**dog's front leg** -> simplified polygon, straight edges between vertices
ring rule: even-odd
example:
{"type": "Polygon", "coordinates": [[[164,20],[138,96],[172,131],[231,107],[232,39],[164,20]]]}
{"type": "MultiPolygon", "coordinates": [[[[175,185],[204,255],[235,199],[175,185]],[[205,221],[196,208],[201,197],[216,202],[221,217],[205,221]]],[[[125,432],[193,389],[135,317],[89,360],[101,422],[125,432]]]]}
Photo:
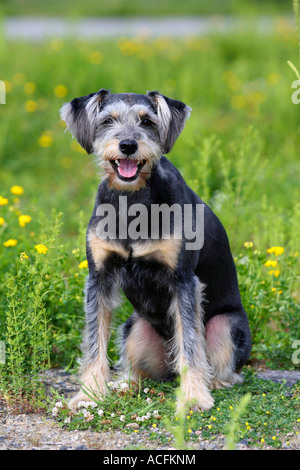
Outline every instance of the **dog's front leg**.
{"type": "Polygon", "coordinates": [[[187,405],[196,410],[208,410],[213,406],[214,401],[209,391],[211,376],[211,372],[209,364],[207,360],[205,343],[203,319],[201,304],[201,286],[197,278],[193,277],[177,286],[170,309],[171,318],[173,318],[174,329],[173,344],[173,356],[175,371],[181,378],[181,391],[177,409],[179,411],[187,405]]]}
{"type": "MultiPolygon", "coordinates": [[[[112,312],[117,304],[118,298],[118,287],[116,281],[107,282],[107,275],[105,278],[104,273],[99,272],[89,276],[86,287],[86,303],[85,307],[86,315],[86,319],[83,344],[83,362],[81,368],[81,375],[80,379],[84,389],[89,393],[99,393],[104,394],[107,390],[107,383],[110,377],[110,369],[107,354],[107,347],[110,334],[110,327],[112,312]]],[[[88,395],[82,390],[69,401],[69,406],[73,411],[77,408],[80,401],[89,401],[88,395]]]]}

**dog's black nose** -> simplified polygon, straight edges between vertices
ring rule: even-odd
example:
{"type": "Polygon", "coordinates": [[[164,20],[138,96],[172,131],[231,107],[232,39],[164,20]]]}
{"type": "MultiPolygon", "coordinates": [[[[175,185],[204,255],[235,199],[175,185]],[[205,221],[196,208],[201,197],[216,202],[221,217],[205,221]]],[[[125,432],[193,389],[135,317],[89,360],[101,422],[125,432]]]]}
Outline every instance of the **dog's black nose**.
{"type": "Polygon", "coordinates": [[[134,154],[138,148],[138,145],[136,141],[134,140],[127,139],[125,140],[120,141],[119,145],[120,151],[124,154],[129,156],[130,155],[134,154]]]}

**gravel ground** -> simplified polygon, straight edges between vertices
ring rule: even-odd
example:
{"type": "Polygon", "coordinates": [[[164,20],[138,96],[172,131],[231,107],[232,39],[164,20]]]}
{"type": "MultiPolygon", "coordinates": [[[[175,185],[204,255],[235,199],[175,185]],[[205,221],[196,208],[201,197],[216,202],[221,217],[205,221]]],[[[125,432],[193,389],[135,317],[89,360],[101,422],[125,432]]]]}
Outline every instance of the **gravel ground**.
{"type": "MultiPolygon", "coordinates": [[[[82,431],[70,431],[62,429],[53,418],[43,413],[30,413],[16,414],[7,408],[5,404],[0,402],[0,450],[126,450],[130,449],[175,450],[170,443],[160,446],[149,439],[149,432],[141,431],[137,434],[126,434],[121,431],[108,432],[82,431]]],[[[60,370],[53,369],[45,372],[43,380],[48,390],[52,387],[67,397],[71,396],[79,387],[75,377],[60,370]]],[[[260,379],[279,381],[286,380],[286,386],[291,386],[300,379],[300,371],[279,371],[266,370],[256,372],[260,379]]],[[[205,440],[200,437],[193,450],[216,450],[224,448],[225,436],[221,435],[212,441],[205,440]]],[[[290,444],[288,450],[300,450],[300,434],[289,437],[290,444]]],[[[236,447],[241,450],[251,449],[242,441],[236,447]]]]}

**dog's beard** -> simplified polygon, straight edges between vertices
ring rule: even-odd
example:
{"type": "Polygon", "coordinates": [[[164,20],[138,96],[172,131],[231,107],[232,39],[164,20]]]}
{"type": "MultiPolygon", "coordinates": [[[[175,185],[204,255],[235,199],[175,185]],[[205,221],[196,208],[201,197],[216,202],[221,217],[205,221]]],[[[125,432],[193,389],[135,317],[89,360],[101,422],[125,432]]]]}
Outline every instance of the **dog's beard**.
{"type": "Polygon", "coordinates": [[[138,149],[131,158],[126,156],[119,149],[119,139],[110,139],[104,143],[101,147],[97,149],[97,153],[100,159],[100,167],[105,171],[104,178],[108,180],[109,187],[112,188],[122,190],[135,191],[145,187],[147,181],[151,175],[152,169],[159,159],[161,155],[161,150],[158,144],[148,143],[144,141],[137,141],[138,145],[138,149]]]}

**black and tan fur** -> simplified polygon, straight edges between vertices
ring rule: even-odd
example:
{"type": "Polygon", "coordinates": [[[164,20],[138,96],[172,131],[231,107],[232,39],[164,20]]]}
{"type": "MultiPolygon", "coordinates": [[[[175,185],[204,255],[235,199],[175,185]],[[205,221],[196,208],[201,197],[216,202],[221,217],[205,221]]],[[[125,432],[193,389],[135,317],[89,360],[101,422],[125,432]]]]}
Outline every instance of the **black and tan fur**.
{"type": "MultiPolygon", "coordinates": [[[[106,383],[110,378],[110,368],[107,356],[107,347],[113,310],[119,305],[121,289],[133,306],[134,311],[122,327],[121,363],[124,370],[131,370],[133,380],[146,377],[168,380],[178,374],[182,376],[183,399],[179,407],[188,402],[203,410],[211,408],[214,402],[210,390],[214,387],[229,386],[242,381],[239,371],[248,359],[251,345],[247,316],[241,302],[236,273],[226,233],[219,219],[187,185],[179,172],[163,154],[171,150],[190,113],[190,108],[183,103],[163,96],[157,92],[151,92],[146,95],[129,94],[113,94],[104,89],[85,97],[77,98],[63,106],[61,114],[69,129],[87,152],[96,154],[105,175],[99,186],[94,209],[87,231],[87,254],[89,273],[86,288],[86,324],[84,336],[81,379],[85,386],[106,393],[106,383]],[[204,204],[204,246],[198,250],[187,250],[185,237],[175,238],[175,226],[167,240],[161,234],[155,239],[142,240],[127,238],[103,239],[97,235],[98,211],[106,203],[116,208],[117,218],[116,225],[119,229],[121,215],[118,211],[119,196],[126,196],[128,209],[138,202],[150,210],[152,204],[186,205],[204,204]],[[118,168],[121,159],[133,159],[137,169],[134,177],[122,177],[118,168]]],[[[73,410],[86,395],[80,392],[69,403],[73,410]]]]}

